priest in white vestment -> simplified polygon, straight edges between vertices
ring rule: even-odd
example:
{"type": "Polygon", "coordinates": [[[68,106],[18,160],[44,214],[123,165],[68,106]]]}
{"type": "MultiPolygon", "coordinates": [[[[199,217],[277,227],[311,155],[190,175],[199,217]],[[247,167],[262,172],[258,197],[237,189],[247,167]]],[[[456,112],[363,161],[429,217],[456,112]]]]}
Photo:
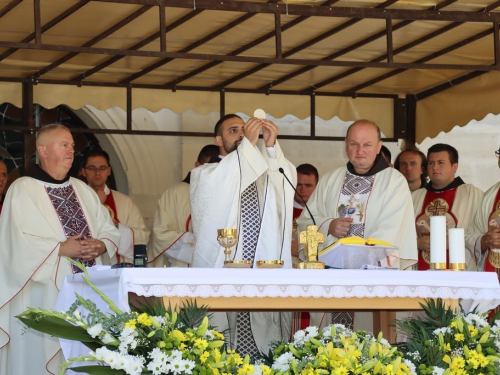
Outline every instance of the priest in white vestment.
{"type": "MultiPolygon", "coordinates": [[[[500,181],[489,188],[485,193],[480,203],[473,221],[466,232],[465,239],[465,243],[466,247],[473,256],[479,271],[496,272],[499,276],[500,281],[500,254],[490,254],[492,249],[500,249],[500,181]]],[[[499,158],[500,149],[495,151],[495,155],[499,158]]],[[[498,163],[500,169],[500,157],[498,163]]]]}
{"type": "Polygon", "coordinates": [[[26,328],[15,316],[25,311],[28,307],[52,309],[65,276],[78,271],[65,257],[78,258],[89,266],[102,263],[109,264],[115,262],[119,233],[95,192],[80,180],[68,177],[67,174],[73,163],[74,145],[73,139],[68,129],[62,125],[47,125],[38,132],[37,151],[40,158],[40,166],[35,165],[28,169],[25,176],[18,179],[10,186],[0,219],[0,371],[0,375],[23,374],[58,374],[58,367],[63,361],[58,339],[26,328]]]}
{"type": "MultiPolygon", "coordinates": [[[[192,232],[191,215],[191,204],[189,195],[191,171],[190,171],[183,181],[168,188],[159,199],[153,222],[153,227],[151,239],[148,249],[148,262],[149,266],[158,267],[168,266],[179,267],[187,267],[192,263],[192,259],[194,248],[194,236],[192,232]]],[[[219,162],[219,148],[215,145],[206,145],[201,150],[195,163],[195,168],[209,162],[219,162]]]]}
{"type": "Polygon", "coordinates": [[[118,244],[117,263],[124,262],[133,263],[134,249],[134,245],[139,244],[148,245],[150,232],[146,227],[143,217],[138,207],[132,199],[126,195],[111,189],[107,185],[107,181],[111,173],[110,158],[106,151],[98,149],[93,149],[85,154],[82,163],[81,173],[86,179],[89,185],[98,195],[102,204],[106,207],[115,225],[118,229],[120,233],[120,243],[118,244]]]}
{"type": "MultiPolygon", "coordinates": [[[[320,245],[319,250],[332,244],[341,238],[355,236],[380,239],[398,247],[400,251],[400,269],[409,269],[417,262],[417,252],[416,235],[411,197],[407,182],[399,172],[389,166],[386,161],[380,154],[382,144],[380,130],[376,124],[367,120],[359,120],[352,124],[347,131],[345,146],[349,161],[346,166],[329,173],[322,177],[307,204],[325,240],[324,244],[320,245]]],[[[371,328],[366,322],[369,318],[357,312],[353,327],[366,329],[371,328]]],[[[309,214],[305,209],[297,221],[300,230],[313,223],[309,214]]],[[[311,321],[317,325],[330,323],[329,317],[322,314],[313,314],[311,321]]],[[[332,269],[332,279],[336,272],[332,269]]]]}
{"type": "MultiPolygon", "coordinates": [[[[291,250],[292,218],[294,191],[279,171],[280,167],[295,186],[296,180],[295,167],[285,158],[277,140],[279,128],[270,121],[251,118],[245,123],[238,115],[225,115],[217,124],[215,128],[216,142],[223,158],[218,164],[207,164],[194,169],[191,173],[191,200],[193,228],[195,237],[195,248],[193,258],[193,267],[221,268],[224,264],[224,248],[217,242],[217,229],[234,228],[238,229],[238,242],[232,249],[231,260],[250,260],[255,268],[258,260],[282,260],[286,269],[291,267],[291,250]],[[259,149],[256,145],[261,131],[263,135],[264,144],[259,149]]],[[[248,313],[228,313],[224,322],[215,322],[219,329],[231,327],[230,343],[242,353],[256,354],[257,349],[267,354],[270,340],[288,339],[290,333],[291,313],[252,313],[248,319],[248,313]]]]}
{"type": "MultiPolygon", "coordinates": [[[[467,232],[472,224],[475,215],[483,195],[482,191],[471,184],[465,184],[461,178],[456,176],[458,165],[458,151],[449,144],[435,144],[429,148],[427,156],[428,164],[428,173],[430,181],[425,187],[412,192],[415,219],[418,237],[417,242],[419,250],[418,270],[429,270],[430,254],[430,237],[427,227],[430,227],[430,217],[435,216],[446,216],[447,228],[463,228],[467,232]]],[[[466,266],[469,271],[477,270],[473,254],[466,252],[466,266]]]]}

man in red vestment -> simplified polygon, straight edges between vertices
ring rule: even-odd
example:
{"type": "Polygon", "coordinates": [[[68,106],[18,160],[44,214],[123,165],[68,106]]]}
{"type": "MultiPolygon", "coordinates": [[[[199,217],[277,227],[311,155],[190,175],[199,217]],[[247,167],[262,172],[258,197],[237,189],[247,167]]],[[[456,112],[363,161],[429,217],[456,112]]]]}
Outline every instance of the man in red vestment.
{"type": "MultiPolygon", "coordinates": [[[[423,188],[417,190],[412,193],[417,229],[417,244],[419,251],[418,270],[429,270],[430,254],[430,239],[429,232],[431,216],[446,216],[447,228],[462,228],[466,231],[472,223],[483,194],[481,190],[470,184],[466,184],[460,177],[455,177],[458,166],[458,151],[453,147],[446,144],[435,144],[429,148],[427,156],[428,162],[428,171],[430,182],[423,188]]],[[[470,253],[466,253],[466,265],[468,270],[476,270],[476,265],[470,253]]]]}

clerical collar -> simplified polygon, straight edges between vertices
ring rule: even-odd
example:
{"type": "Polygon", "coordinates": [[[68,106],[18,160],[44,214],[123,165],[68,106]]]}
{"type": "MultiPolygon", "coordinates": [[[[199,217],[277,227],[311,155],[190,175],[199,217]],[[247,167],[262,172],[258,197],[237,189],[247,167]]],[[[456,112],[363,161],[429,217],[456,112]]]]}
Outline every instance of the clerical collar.
{"type": "Polygon", "coordinates": [[[382,171],[387,168],[389,168],[387,161],[383,158],[381,154],[378,154],[373,165],[370,170],[366,173],[365,174],[361,174],[355,171],[354,167],[350,161],[347,164],[347,168],[350,173],[358,176],[365,177],[371,176],[376,174],[382,171]]]}
{"type": "Polygon", "coordinates": [[[26,169],[25,173],[25,176],[33,178],[47,183],[56,184],[62,184],[68,181],[70,177],[68,173],[64,179],[60,180],[55,179],[51,176],[45,171],[37,164],[33,164],[35,165],[31,165],[26,169]]]}
{"type": "Polygon", "coordinates": [[[459,177],[456,177],[452,183],[441,189],[436,189],[432,187],[432,182],[430,181],[426,184],[425,189],[432,192],[441,192],[449,190],[457,187],[466,183],[459,177]]]}
{"type": "Polygon", "coordinates": [[[190,184],[190,176],[191,172],[189,172],[182,182],[184,182],[188,184],[190,184]]]}

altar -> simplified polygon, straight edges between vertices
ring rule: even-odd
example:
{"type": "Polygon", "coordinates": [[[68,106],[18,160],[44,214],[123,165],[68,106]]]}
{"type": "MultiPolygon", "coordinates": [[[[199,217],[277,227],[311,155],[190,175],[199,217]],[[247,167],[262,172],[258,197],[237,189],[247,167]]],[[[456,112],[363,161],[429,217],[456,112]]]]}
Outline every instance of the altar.
{"type": "MultiPolygon", "coordinates": [[[[219,269],[182,268],[136,268],[114,269],[102,267],[89,269],[90,280],[117,304],[123,311],[129,311],[129,301],[137,296],[146,297],[160,297],[174,305],[186,299],[195,299],[199,305],[208,305],[212,311],[329,311],[349,310],[374,312],[374,332],[382,331],[389,340],[393,339],[394,331],[389,329],[388,324],[394,319],[395,311],[416,310],[421,309],[419,304],[428,298],[445,300],[448,305],[458,309],[458,301],[466,311],[477,307],[478,312],[484,312],[500,304],[500,287],[496,273],[480,272],[369,270],[309,270],[287,269],[219,269]]],[[[67,277],[61,290],[55,310],[66,310],[75,300],[75,292],[85,298],[93,300],[103,312],[109,312],[106,305],[100,298],[83,280],[79,273],[67,277]]]]}

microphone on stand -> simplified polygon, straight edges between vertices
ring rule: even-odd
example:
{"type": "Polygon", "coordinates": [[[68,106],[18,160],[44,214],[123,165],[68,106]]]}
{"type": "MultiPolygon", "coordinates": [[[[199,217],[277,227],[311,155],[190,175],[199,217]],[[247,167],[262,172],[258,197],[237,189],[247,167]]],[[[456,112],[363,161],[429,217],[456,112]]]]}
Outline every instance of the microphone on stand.
{"type": "Polygon", "coordinates": [[[316,224],[315,220],[308,207],[306,202],[303,198],[298,192],[292,183],[288,178],[285,173],[283,167],[282,169],[280,166],[279,171],[285,178],[296,193],[300,198],[304,204],[315,226],[316,224]]]}

